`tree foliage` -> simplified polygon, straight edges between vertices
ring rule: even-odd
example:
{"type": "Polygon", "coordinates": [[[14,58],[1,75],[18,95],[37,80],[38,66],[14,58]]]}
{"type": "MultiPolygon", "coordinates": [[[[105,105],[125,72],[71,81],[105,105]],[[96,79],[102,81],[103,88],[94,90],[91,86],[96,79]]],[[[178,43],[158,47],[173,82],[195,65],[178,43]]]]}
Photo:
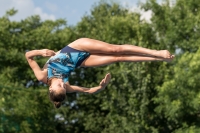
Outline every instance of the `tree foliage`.
{"type": "MultiPolygon", "coordinates": [[[[74,26],[68,26],[66,21],[62,19],[51,21],[50,20],[42,21],[39,16],[31,16],[19,22],[9,20],[10,16],[14,15],[18,12],[13,9],[7,12],[4,16],[0,18],[0,77],[0,98],[1,116],[0,132],[27,132],[31,133],[54,132],[63,132],[86,133],[100,132],[104,133],[109,132],[135,132],[139,133],[148,132],[158,133],[179,132],[199,132],[199,108],[200,94],[199,89],[200,85],[198,81],[199,77],[198,71],[200,70],[198,61],[200,57],[199,42],[199,5],[197,0],[178,0],[176,1],[166,0],[161,4],[157,3],[156,0],[149,0],[140,7],[145,10],[151,10],[152,14],[151,23],[141,19],[141,15],[136,12],[131,12],[126,8],[116,3],[112,3],[100,2],[92,8],[90,15],[83,16],[81,21],[74,26]],[[176,58],[172,63],[158,62],[128,63],[116,63],[108,66],[92,68],[78,68],[70,78],[70,83],[87,87],[96,86],[106,73],[110,72],[112,76],[111,82],[105,90],[95,95],[81,94],[79,93],[67,94],[67,99],[61,108],[56,110],[49,101],[47,86],[37,81],[27,63],[24,56],[25,52],[29,50],[46,48],[56,50],[60,49],[71,42],[82,37],[86,37],[101,40],[113,44],[131,44],[153,49],[166,49],[176,54],[176,58]]],[[[36,59],[41,66],[48,60],[37,56],[36,59]]]]}

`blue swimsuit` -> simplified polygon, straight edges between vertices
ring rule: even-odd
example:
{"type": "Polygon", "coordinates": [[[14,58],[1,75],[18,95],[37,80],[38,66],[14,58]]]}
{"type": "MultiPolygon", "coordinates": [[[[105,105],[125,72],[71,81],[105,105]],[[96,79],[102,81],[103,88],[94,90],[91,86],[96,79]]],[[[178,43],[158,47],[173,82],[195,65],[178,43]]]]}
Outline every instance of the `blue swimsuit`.
{"type": "Polygon", "coordinates": [[[82,51],[77,50],[72,48],[68,46],[67,46],[63,48],[60,53],[50,58],[47,62],[48,66],[47,67],[48,74],[47,72],[47,80],[54,77],[63,79],[64,84],[66,82],[67,82],[71,72],[74,71],[75,68],[81,65],[81,64],[90,54],[90,53],[82,51]]]}

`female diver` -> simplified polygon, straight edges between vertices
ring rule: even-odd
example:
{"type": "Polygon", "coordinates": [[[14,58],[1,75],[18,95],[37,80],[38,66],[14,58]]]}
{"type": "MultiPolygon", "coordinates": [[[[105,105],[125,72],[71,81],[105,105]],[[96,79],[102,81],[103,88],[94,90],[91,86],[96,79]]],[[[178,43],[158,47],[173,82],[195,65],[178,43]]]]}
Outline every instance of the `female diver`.
{"type": "Polygon", "coordinates": [[[86,38],[81,38],[76,40],[57,52],[55,52],[52,50],[45,49],[28,51],[25,55],[27,60],[35,75],[38,80],[49,85],[49,95],[50,99],[54,104],[56,108],[60,107],[66,96],[66,93],[78,92],[95,93],[100,91],[104,89],[108,84],[111,78],[111,76],[108,72],[98,86],[90,88],[83,87],[72,85],[67,81],[69,77],[71,72],[78,66],[83,67],[90,67],[106,65],[118,62],[131,62],[154,61],[165,61],[170,62],[174,57],[174,55],[171,55],[169,51],[165,50],[153,50],[132,45],[125,44],[121,45],[108,44],[108,43],[92,39],[86,38]],[[42,69],[39,66],[33,58],[38,55],[45,57],[51,57],[47,62],[42,69]]]}

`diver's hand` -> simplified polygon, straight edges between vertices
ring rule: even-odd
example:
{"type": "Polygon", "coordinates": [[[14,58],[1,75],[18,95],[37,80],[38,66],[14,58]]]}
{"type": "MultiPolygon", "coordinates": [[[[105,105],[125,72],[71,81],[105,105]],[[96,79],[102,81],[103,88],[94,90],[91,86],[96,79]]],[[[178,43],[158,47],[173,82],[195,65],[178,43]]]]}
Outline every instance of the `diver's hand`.
{"type": "Polygon", "coordinates": [[[41,53],[42,51],[41,56],[46,57],[50,57],[55,55],[56,53],[52,50],[47,49],[43,49],[42,48],[41,53]]]}
{"type": "Polygon", "coordinates": [[[107,86],[110,81],[111,77],[111,74],[109,73],[107,74],[106,74],[105,78],[101,81],[99,85],[101,86],[101,89],[103,89],[107,86]]]}

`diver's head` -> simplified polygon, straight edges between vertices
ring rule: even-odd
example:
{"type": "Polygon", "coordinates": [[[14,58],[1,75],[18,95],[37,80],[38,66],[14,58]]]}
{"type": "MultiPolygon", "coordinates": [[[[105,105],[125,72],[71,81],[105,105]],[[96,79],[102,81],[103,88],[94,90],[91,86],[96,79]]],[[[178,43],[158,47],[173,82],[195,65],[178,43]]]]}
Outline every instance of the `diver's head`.
{"type": "Polygon", "coordinates": [[[53,103],[56,108],[59,108],[64,100],[65,100],[66,96],[66,91],[64,83],[62,80],[63,79],[56,78],[52,78],[50,81],[49,93],[49,97],[50,99],[53,103]]]}

